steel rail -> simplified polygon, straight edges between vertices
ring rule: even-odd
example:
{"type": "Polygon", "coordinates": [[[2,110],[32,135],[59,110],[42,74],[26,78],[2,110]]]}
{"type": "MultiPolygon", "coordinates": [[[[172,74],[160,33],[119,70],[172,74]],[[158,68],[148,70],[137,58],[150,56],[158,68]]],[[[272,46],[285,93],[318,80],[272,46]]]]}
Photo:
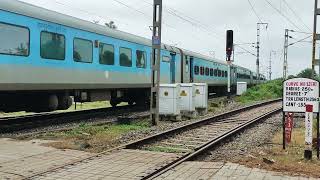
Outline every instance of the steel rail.
{"type": "Polygon", "coordinates": [[[164,166],[156,171],[147,175],[142,178],[143,180],[148,179],[153,179],[160,176],[161,175],[174,168],[186,161],[192,160],[194,158],[201,154],[202,154],[211,148],[219,144],[229,137],[242,131],[257,122],[270,117],[275,114],[280,112],[282,109],[282,107],[269,112],[264,114],[256,118],[238,126],[232,130],[228,131],[220,136],[213,139],[197,148],[195,152],[191,153],[188,153],[184,155],[178,159],[165,166],[164,166]]]}

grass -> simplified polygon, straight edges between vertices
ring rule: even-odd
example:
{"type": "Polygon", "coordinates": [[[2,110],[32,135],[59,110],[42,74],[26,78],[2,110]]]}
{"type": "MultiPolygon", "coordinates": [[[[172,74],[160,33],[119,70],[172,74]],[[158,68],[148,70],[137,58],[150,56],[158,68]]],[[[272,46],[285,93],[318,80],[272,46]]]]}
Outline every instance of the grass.
{"type": "Polygon", "coordinates": [[[37,138],[49,140],[54,140],[55,142],[46,145],[52,146],[56,148],[63,149],[71,149],[87,151],[92,152],[100,152],[105,150],[116,146],[120,144],[119,139],[122,136],[135,131],[140,131],[147,130],[150,126],[148,121],[139,121],[141,122],[136,122],[129,125],[105,125],[97,126],[85,124],[82,124],[77,127],[69,131],[46,133],[38,136],[37,138]]]}
{"type": "Polygon", "coordinates": [[[248,89],[248,91],[244,94],[243,95],[236,98],[236,101],[242,103],[242,104],[246,104],[257,101],[268,100],[272,99],[281,98],[283,90],[282,89],[282,80],[275,80],[262,84],[258,85],[248,89]]]}

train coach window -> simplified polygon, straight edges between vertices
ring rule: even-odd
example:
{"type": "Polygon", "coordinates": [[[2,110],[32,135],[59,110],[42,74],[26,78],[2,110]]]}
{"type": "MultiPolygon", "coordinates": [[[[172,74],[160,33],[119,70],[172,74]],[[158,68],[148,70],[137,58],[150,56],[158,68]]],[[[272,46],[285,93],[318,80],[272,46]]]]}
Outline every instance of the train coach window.
{"type": "Polygon", "coordinates": [[[199,66],[195,66],[194,69],[194,71],[195,75],[199,75],[199,70],[200,72],[199,66]]]}
{"type": "Polygon", "coordinates": [[[225,77],[228,77],[228,73],[229,72],[225,71],[225,77]]]}
{"type": "Polygon", "coordinates": [[[211,67],[210,72],[210,76],[214,76],[214,71],[211,67]]]}
{"type": "Polygon", "coordinates": [[[40,54],[42,58],[46,59],[63,60],[65,59],[65,36],[60,34],[48,32],[43,31],[42,33],[41,31],[41,50],[40,54]]]}
{"type": "Polygon", "coordinates": [[[166,56],[162,56],[162,61],[165,62],[170,62],[170,57],[166,56]]]}
{"type": "Polygon", "coordinates": [[[204,67],[200,67],[200,75],[204,75],[204,67]]]}
{"type": "Polygon", "coordinates": [[[29,54],[29,38],[30,40],[29,33],[29,29],[23,27],[0,23],[0,37],[1,41],[0,46],[0,54],[5,54],[19,56],[28,56],[29,54]]]}
{"type": "Polygon", "coordinates": [[[205,75],[208,76],[209,76],[210,71],[209,68],[205,68],[205,75]]]}
{"type": "Polygon", "coordinates": [[[225,74],[223,70],[222,73],[222,77],[225,77],[225,74]]]}
{"type": "Polygon", "coordinates": [[[146,53],[143,51],[141,51],[137,50],[136,53],[136,58],[137,56],[136,60],[137,59],[136,63],[136,67],[141,68],[146,68],[146,53]]]}
{"type": "Polygon", "coordinates": [[[114,65],[115,60],[114,59],[114,49],[113,45],[103,44],[105,43],[100,43],[99,48],[99,60],[100,64],[109,65],[114,65]]]}
{"type": "Polygon", "coordinates": [[[74,46],[73,57],[75,61],[80,62],[88,63],[92,63],[93,59],[93,45],[92,41],[78,38],[75,38],[74,41],[74,46]]]}
{"type": "Polygon", "coordinates": [[[132,67],[132,50],[127,48],[120,48],[120,66],[128,67],[132,67]]]}
{"type": "Polygon", "coordinates": [[[217,77],[218,75],[218,70],[216,68],[214,71],[214,76],[217,77]]]}
{"type": "Polygon", "coordinates": [[[222,75],[222,71],[220,70],[218,70],[218,77],[221,77],[222,75]]]}

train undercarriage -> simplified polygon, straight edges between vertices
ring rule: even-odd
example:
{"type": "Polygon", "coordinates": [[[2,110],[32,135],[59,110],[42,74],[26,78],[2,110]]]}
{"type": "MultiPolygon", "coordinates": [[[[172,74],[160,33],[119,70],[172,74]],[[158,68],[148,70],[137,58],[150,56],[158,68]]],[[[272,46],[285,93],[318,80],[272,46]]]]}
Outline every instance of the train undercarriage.
{"type": "Polygon", "coordinates": [[[82,103],[86,102],[109,101],[112,106],[115,107],[120,103],[125,102],[131,105],[135,104],[141,106],[148,106],[150,99],[150,90],[146,88],[147,89],[131,89],[109,90],[86,90],[64,91],[49,91],[15,92],[6,92],[0,93],[0,111],[5,112],[16,112],[20,111],[33,112],[50,112],[58,110],[66,110],[70,108],[74,102],[78,102],[82,103]]]}
{"type": "MultiPolygon", "coordinates": [[[[136,105],[141,106],[148,107],[150,102],[150,88],[141,88],[139,89],[125,89],[103,90],[80,90],[58,91],[41,91],[19,92],[4,92],[0,93],[0,111],[5,112],[16,112],[20,111],[33,112],[50,112],[58,110],[66,110],[70,108],[74,102],[84,103],[85,102],[109,101],[112,107],[115,107],[121,103],[125,102],[131,105],[136,105]]],[[[212,85],[209,89],[209,94],[223,95],[227,95],[227,86],[218,86],[212,87],[212,85]]],[[[237,88],[234,85],[231,89],[233,94],[237,88]]]]}

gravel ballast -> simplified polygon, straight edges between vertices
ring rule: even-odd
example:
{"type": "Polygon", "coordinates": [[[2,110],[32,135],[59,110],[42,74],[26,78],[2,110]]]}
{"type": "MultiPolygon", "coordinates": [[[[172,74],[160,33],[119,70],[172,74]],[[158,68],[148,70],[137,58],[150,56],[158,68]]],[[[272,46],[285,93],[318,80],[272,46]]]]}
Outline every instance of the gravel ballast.
{"type": "Polygon", "coordinates": [[[278,131],[282,129],[282,115],[278,114],[260,123],[253,126],[249,129],[246,130],[242,133],[231,139],[227,142],[208,152],[207,154],[200,156],[198,160],[207,161],[215,161],[232,162],[236,162],[236,161],[249,156],[251,152],[259,152],[263,153],[263,146],[271,142],[274,134],[278,131]]]}

